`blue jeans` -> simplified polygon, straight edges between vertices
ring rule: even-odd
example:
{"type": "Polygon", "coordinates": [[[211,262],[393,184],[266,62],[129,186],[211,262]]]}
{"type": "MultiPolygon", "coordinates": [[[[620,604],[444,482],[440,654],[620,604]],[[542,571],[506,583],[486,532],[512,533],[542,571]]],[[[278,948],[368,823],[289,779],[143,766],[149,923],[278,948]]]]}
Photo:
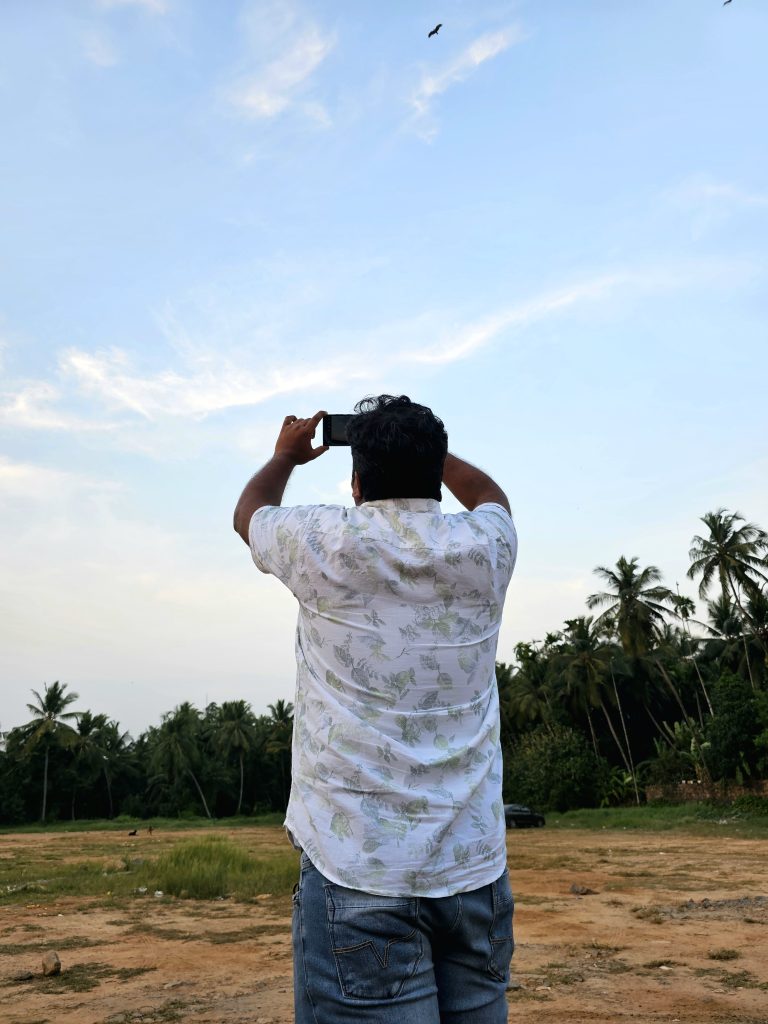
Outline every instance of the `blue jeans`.
{"type": "Polygon", "coordinates": [[[313,866],[306,854],[302,854],[300,880],[293,898],[293,934],[295,1023],[305,1024],[507,1024],[506,989],[514,944],[512,931],[513,899],[506,870],[498,880],[475,891],[439,898],[377,896],[331,883],[313,866]]]}

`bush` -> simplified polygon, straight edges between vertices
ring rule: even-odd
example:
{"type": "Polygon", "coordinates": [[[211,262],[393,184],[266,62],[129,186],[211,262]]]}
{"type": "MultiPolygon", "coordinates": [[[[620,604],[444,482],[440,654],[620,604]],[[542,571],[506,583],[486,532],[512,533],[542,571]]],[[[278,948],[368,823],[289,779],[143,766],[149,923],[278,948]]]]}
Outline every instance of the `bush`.
{"type": "Polygon", "coordinates": [[[729,673],[724,673],[717,682],[712,692],[712,701],[715,713],[707,726],[707,738],[711,745],[708,761],[712,775],[715,779],[734,779],[740,783],[746,778],[752,776],[760,777],[768,768],[768,751],[765,744],[768,739],[768,695],[753,691],[749,681],[729,673]]]}
{"type": "Polygon", "coordinates": [[[237,844],[222,836],[211,836],[202,839],[178,843],[148,868],[152,887],[183,898],[211,899],[228,896],[249,897],[265,893],[277,894],[290,892],[298,876],[298,855],[292,852],[257,859],[237,844]]]}
{"type": "Polygon", "coordinates": [[[764,797],[752,794],[745,794],[737,797],[733,800],[733,808],[738,811],[749,815],[768,816],[768,797],[764,797]]]}
{"type": "Polygon", "coordinates": [[[597,758],[585,737],[570,727],[556,726],[550,729],[541,727],[525,735],[505,751],[504,782],[505,799],[534,805],[543,810],[555,810],[561,812],[578,808],[598,806],[607,792],[610,776],[609,764],[602,758],[597,758]]]}

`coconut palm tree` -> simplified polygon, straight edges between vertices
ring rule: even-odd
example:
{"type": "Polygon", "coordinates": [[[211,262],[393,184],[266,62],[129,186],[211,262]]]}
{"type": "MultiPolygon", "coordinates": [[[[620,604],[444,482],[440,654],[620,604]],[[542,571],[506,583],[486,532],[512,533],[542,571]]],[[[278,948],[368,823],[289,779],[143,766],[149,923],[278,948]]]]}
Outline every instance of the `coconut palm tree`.
{"type": "Polygon", "coordinates": [[[584,712],[588,721],[595,755],[599,756],[591,709],[601,710],[633,784],[636,802],[640,802],[635,770],[628,734],[613,670],[614,663],[621,661],[621,651],[617,644],[606,642],[603,626],[595,621],[592,616],[566,620],[563,634],[564,644],[553,656],[551,664],[554,675],[562,684],[571,712],[584,712]],[[623,746],[616,730],[604,697],[609,678],[612,684],[625,742],[623,746]]]}
{"type": "Polygon", "coordinates": [[[131,747],[131,735],[127,732],[121,732],[118,723],[111,719],[102,727],[99,738],[102,768],[107,791],[110,818],[114,817],[114,811],[112,789],[112,781],[117,773],[125,773],[130,776],[136,773],[131,747]]]}
{"type": "Polygon", "coordinates": [[[744,605],[744,598],[754,598],[768,582],[768,534],[755,524],[747,522],[739,512],[730,512],[723,507],[702,516],[701,520],[709,530],[709,537],[694,535],[689,553],[691,563],[687,574],[692,580],[701,575],[699,594],[704,600],[713,581],[718,580],[723,598],[732,598],[744,620],[752,626],[765,655],[768,656],[768,644],[759,635],[757,626],[744,605]]]}
{"type": "Polygon", "coordinates": [[[274,704],[268,704],[269,715],[270,735],[266,745],[266,751],[277,756],[280,769],[281,791],[283,806],[287,806],[288,799],[287,772],[286,762],[290,759],[292,741],[294,705],[279,698],[274,704]]]}
{"type": "Polygon", "coordinates": [[[75,806],[78,789],[90,787],[102,771],[102,756],[101,733],[107,722],[106,714],[94,714],[88,710],[78,714],[77,728],[70,744],[72,755],[71,773],[72,781],[71,808],[71,819],[75,819],[75,806]]]}
{"type": "Polygon", "coordinates": [[[214,744],[227,759],[235,751],[238,756],[240,781],[239,788],[239,795],[236,813],[240,814],[243,797],[244,773],[244,756],[250,751],[256,740],[256,731],[253,715],[249,704],[244,700],[236,700],[222,703],[217,713],[213,737],[214,744]]]}
{"type": "Polygon", "coordinates": [[[552,721],[551,688],[548,671],[548,662],[549,652],[542,647],[535,646],[537,642],[521,643],[516,644],[514,650],[518,665],[514,672],[505,695],[506,703],[505,712],[508,718],[518,729],[523,729],[540,721],[551,734],[552,721]]]}
{"type": "Polygon", "coordinates": [[[66,746],[73,744],[77,733],[68,722],[78,717],[79,712],[66,710],[69,706],[79,699],[79,695],[73,692],[67,693],[65,684],[56,681],[50,685],[45,684],[42,697],[37,691],[31,690],[37,702],[26,705],[33,717],[27,725],[22,727],[27,733],[25,753],[30,754],[38,747],[42,747],[44,754],[44,763],[41,822],[46,823],[49,755],[52,746],[56,743],[66,746]]]}
{"type": "Polygon", "coordinates": [[[639,570],[637,557],[629,560],[622,556],[618,560],[614,570],[598,565],[593,572],[607,585],[607,590],[590,595],[587,599],[587,604],[590,609],[601,607],[606,608],[595,622],[599,626],[603,620],[614,619],[622,649],[629,659],[641,659],[653,648],[654,638],[669,611],[668,605],[672,602],[673,594],[668,588],[661,585],[662,575],[658,568],[651,565],[639,570]]]}
{"type": "Polygon", "coordinates": [[[181,777],[188,776],[194,784],[203,805],[207,817],[211,819],[211,814],[195,770],[199,766],[200,754],[198,742],[200,729],[200,713],[190,702],[184,702],[162,717],[161,724],[153,733],[150,758],[151,768],[159,775],[174,783],[181,777]]]}

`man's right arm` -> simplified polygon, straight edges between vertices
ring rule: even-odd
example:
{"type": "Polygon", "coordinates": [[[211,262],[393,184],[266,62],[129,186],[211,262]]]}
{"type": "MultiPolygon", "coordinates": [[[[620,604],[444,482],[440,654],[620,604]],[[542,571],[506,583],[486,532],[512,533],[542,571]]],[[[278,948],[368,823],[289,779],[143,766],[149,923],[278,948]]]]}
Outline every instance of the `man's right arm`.
{"type": "Polygon", "coordinates": [[[485,503],[497,503],[511,513],[509,502],[503,490],[484,472],[448,452],[444,465],[443,483],[466,509],[470,511],[485,503]]]}

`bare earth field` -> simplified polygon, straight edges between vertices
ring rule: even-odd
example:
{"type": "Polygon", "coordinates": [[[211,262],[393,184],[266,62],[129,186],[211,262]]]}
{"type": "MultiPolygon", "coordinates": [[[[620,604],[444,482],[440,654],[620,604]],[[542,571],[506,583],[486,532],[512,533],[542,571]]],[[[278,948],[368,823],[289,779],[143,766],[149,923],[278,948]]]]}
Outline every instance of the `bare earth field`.
{"type": "MultiPolygon", "coordinates": [[[[635,1021],[689,1024],[768,1024],[768,869],[765,840],[631,831],[543,830],[508,832],[509,860],[517,903],[513,988],[509,991],[510,1021],[528,1024],[635,1021]],[[572,886],[594,890],[581,896],[571,891],[572,886]]],[[[194,1024],[285,1024],[293,1020],[290,936],[290,896],[265,895],[252,902],[177,900],[147,895],[111,896],[107,873],[101,896],[60,897],[56,901],[0,902],[0,1021],[4,1024],[116,1024],[190,1021],[194,1024]],[[39,970],[44,950],[57,949],[64,969],[60,978],[43,979],[39,970]]],[[[0,859],[21,868],[25,862],[92,860],[106,871],[122,857],[151,856],[198,833],[191,830],[129,839],[124,832],[61,833],[0,836],[0,859]]],[[[288,850],[280,828],[221,830],[255,854],[288,850]]]]}

